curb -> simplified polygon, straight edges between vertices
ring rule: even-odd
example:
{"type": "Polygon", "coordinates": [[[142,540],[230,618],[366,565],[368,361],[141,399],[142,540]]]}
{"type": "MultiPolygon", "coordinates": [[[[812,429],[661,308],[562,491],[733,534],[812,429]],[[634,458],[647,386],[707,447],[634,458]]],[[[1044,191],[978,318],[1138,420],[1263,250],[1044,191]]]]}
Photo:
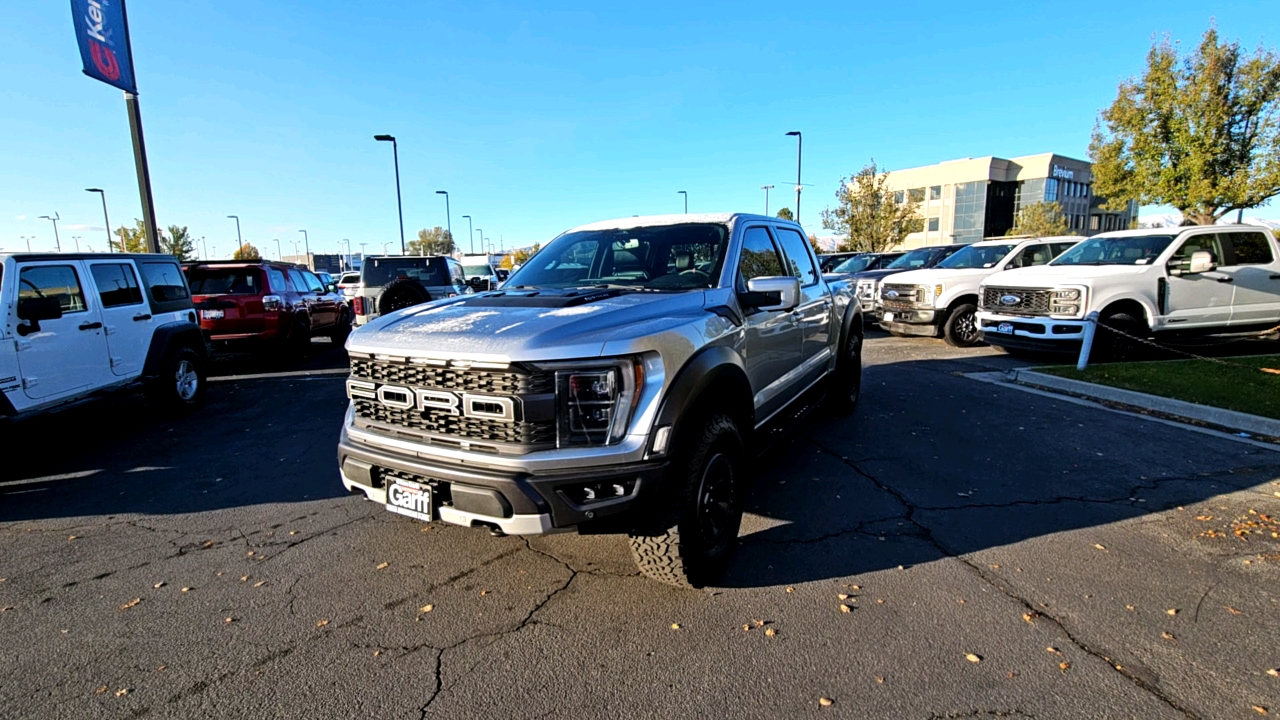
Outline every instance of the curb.
{"type": "Polygon", "coordinates": [[[1237,431],[1273,440],[1280,440],[1280,421],[1236,411],[1229,410],[1081,381],[1064,378],[1027,369],[1012,369],[1005,374],[1008,381],[1060,393],[1065,393],[1099,401],[1116,403],[1150,411],[1175,418],[1237,431]]]}

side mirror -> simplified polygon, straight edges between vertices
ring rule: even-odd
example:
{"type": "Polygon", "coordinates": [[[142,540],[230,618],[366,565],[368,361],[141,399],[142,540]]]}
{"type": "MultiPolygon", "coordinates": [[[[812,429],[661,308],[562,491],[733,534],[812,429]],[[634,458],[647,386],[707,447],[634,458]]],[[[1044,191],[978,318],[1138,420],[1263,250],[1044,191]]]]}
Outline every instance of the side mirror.
{"type": "Polygon", "coordinates": [[[16,329],[19,334],[24,336],[31,333],[40,331],[40,321],[59,319],[63,316],[60,302],[57,298],[37,297],[29,297],[18,300],[17,315],[20,320],[29,321],[28,325],[19,325],[16,329]]]}
{"type": "Polygon", "coordinates": [[[739,300],[746,309],[753,308],[768,311],[790,311],[799,305],[800,286],[798,277],[756,277],[747,282],[748,291],[739,295],[739,300]]]}
{"type": "Polygon", "coordinates": [[[337,287],[336,283],[330,283],[325,286],[326,292],[331,293],[337,292],[337,287]]]}
{"type": "Polygon", "coordinates": [[[1196,274],[1211,271],[1217,267],[1210,252],[1201,250],[1192,253],[1189,266],[1184,272],[1191,274],[1196,274]]]}

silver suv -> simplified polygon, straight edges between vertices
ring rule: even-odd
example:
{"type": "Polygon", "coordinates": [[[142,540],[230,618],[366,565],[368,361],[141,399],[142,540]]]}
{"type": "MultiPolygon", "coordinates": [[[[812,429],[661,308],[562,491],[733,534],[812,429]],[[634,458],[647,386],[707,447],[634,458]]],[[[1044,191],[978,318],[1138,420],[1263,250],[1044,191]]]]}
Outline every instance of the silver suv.
{"type": "Polygon", "coordinates": [[[508,279],[500,291],[443,299],[374,320],[350,335],[349,405],[337,455],[344,486],[409,518],[488,528],[496,534],[538,534],[573,528],[583,533],[627,533],[638,568],[648,576],[674,585],[697,586],[714,580],[737,541],[744,492],[753,456],[821,399],[842,412],[852,409],[860,394],[863,321],[846,283],[824,279],[800,225],[775,218],[738,213],[630,218],[581,226],[554,238],[508,279]]]}
{"type": "Polygon", "coordinates": [[[473,292],[467,285],[462,265],[456,260],[446,256],[375,256],[364,259],[362,266],[359,285],[351,299],[356,325],[362,325],[379,316],[436,299],[452,297],[473,292]]]}

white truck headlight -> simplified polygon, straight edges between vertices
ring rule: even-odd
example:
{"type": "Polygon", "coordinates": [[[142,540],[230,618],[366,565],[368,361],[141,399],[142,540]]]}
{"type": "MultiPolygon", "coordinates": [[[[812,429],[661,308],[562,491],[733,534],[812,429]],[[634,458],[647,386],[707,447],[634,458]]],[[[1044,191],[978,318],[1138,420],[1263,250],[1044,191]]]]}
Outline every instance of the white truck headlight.
{"type": "Polygon", "coordinates": [[[1060,288],[1053,290],[1050,299],[1050,314],[1057,315],[1067,315],[1074,316],[1079,314],[1082,306],[1083,294],[1082,290],[1077,288],[1060,288]]]}

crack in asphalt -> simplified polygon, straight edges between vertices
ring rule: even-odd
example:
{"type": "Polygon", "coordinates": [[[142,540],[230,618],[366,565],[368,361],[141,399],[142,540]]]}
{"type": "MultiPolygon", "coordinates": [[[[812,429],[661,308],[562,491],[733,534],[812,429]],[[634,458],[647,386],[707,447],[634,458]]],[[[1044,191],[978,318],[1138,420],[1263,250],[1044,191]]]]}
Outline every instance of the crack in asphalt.
{"type": "MultiPolygon", "coordinates": [[[[883,492],[889,495],[906,508],[905,520],[920,529],[922,538],[944,557],[953,558],[969,569],[983,581],[1026,609],[1050,621],[1078,650],[1103,661],[1136,686],[1159,700],[1172,709],[1193,720],[1200,720],[1199,716],[1192,710],[1183,706],[1160,689],[1111,659],[1107,654],[1094,648],[1067,629],[1064,621],[1047,612],[1045,608],[1038,608],[1029,600],[1017,594],[1014,590],[986,572],[980,565],[949,549],[933,535],[932,529],[915,517],[918,508],[910,502],[902,492],[888,485],[816,440],[809,439],[812,444],[841,462],[866,479],[883,492]]],[[[1133,491],[1145,488],[1140,486],[1133,491]]]]}

